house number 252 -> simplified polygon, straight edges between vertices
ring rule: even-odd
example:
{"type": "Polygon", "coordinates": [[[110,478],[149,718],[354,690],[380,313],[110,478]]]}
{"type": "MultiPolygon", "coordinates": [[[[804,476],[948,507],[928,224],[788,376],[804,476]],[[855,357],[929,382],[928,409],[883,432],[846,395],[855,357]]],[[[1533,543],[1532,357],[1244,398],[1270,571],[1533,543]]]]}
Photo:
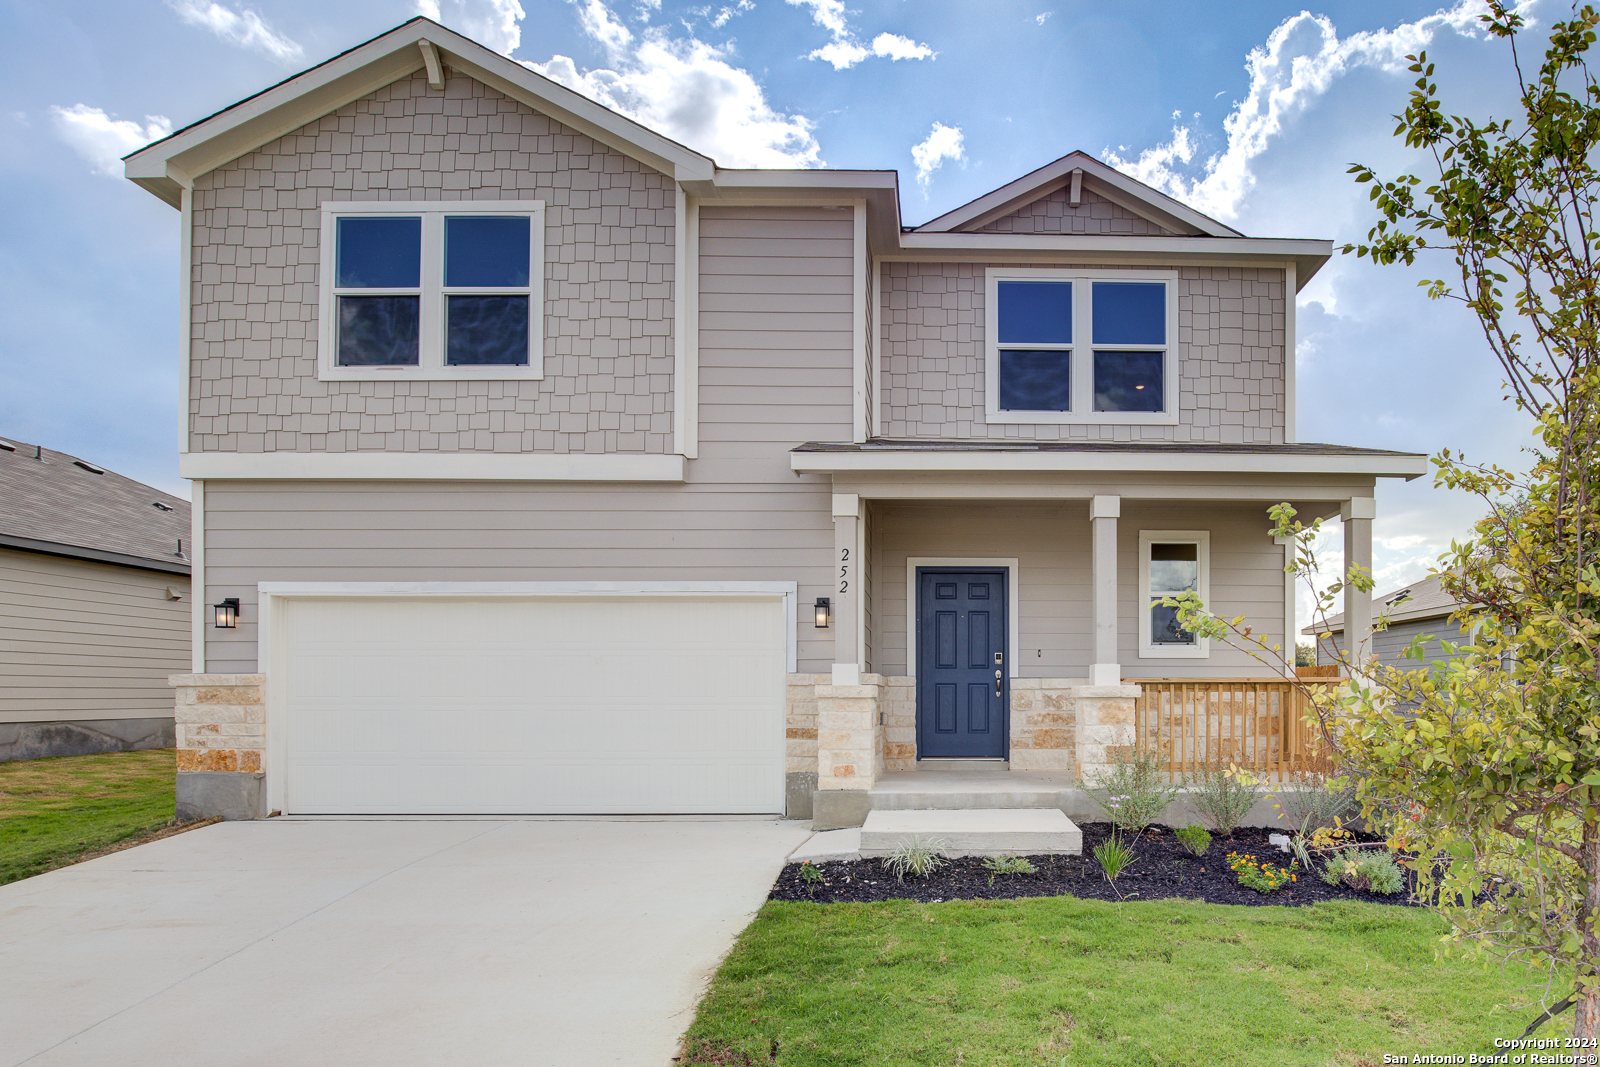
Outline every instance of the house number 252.
{"type": "Polygon", "coordinates": [[[850,551],[847,547],[841,550],[841,565],[839,571],[839,592],[842,596],[848,592],[848,578],[849,568],[848,563],[850,551]]]}

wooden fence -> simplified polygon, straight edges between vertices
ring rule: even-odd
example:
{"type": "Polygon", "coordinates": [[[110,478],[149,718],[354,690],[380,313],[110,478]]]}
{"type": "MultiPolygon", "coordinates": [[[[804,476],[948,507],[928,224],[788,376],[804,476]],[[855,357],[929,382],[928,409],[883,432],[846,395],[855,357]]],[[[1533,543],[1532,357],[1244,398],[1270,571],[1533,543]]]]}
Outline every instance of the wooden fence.
{"type": "Polygon", "coordinates": [[[1227,678],[1219,679],[1128,679],[1125,684],[1141,686],[1142,694],[1136,703],[1136,744],[1141,750],[1165,753],[1167,771],[1186,774],[1204,767],[1235,765],[1281,776],[1295,770],[1326,769],[1326,761],[1318,755],[1321,740],[1316,727],[1303,721],[1310,707],[1306,696],[1288,679],[1227,678]]]}

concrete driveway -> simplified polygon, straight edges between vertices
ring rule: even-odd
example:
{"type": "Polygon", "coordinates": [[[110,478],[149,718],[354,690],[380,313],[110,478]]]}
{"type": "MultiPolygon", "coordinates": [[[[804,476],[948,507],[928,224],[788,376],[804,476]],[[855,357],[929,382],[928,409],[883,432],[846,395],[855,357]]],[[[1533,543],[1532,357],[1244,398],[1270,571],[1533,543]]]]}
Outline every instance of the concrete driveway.
{"type": "Polygon", "coordinates": [[[495,1065],[668,1064],[707,978],[761,903],[786,854],[806,837],[808,824],[770,820],[278,821],[221,823],[0,888],[0,1065],[93,1065],[495,1065]]]}

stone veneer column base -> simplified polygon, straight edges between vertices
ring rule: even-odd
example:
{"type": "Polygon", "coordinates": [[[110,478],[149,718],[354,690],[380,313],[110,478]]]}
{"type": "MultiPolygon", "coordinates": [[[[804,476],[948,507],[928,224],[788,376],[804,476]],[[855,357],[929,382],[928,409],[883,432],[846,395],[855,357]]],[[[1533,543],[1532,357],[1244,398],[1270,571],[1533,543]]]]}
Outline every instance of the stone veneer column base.
{"type": "Polygon", "coordinates": [[[1072,690],[1077,713],[1077,737],[1076,752],[1078,777],[1090,785],[1094,784],[1105,771],[1116,749],[1131,746],[1135,743],[1135,704],[1142,691],[1138,685],[1094,686],[1085,685],[1072,690]]]}
{"type": "Polygon", "coordinates": [[[176,689],[175,714],[177,753],[177,816],[181,819],[220,816],[229,820],[266,817],[262,767],[265,744],[264,705],[264,674],[189,674],[169,676],[168,683],[176,689]]]}
{"type": "Polygon", "coordinates": [[[1077,764],[1078,720],[1076,692],[1083,687],[1083,680],[1074,679],[1012,678],[1010,684],[1010,769],[1017,771],[1047,771],[1070,775],[1075,773],[1077,764]]]}

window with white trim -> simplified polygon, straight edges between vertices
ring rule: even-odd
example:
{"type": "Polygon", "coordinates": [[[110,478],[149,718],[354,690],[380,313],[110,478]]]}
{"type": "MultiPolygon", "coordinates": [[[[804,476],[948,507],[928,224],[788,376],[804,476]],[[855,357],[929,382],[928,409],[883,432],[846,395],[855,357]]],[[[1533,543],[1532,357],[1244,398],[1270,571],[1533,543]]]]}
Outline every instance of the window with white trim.
{"type": "Polygon", "coordinates": [[[1094,271],[1027,268],[989,268],[986,273],[986,421],[993,423],[1141,422],[1169,423],[1176,422],[1176,324],[1177,274],[1170,271],[1094,271]]]}
{"type": "Polygon", "coordinates": [[[544,244],[543,201],[389,202],[325,202],[322,209],[319,377],[334,380],[493,378],[542,378],[544,244]]]}
{"type": "Polygon", "coordinates": [[[1143,531],[1139,535],[1140,615],[1140,658],[1208,658],[1209,641],[1183,629],[1177,622],[1177,608],[1163,606],[1161,600],[1193,591],[1209,606],[1209,533],[1205,531],[1143,531]]]}

